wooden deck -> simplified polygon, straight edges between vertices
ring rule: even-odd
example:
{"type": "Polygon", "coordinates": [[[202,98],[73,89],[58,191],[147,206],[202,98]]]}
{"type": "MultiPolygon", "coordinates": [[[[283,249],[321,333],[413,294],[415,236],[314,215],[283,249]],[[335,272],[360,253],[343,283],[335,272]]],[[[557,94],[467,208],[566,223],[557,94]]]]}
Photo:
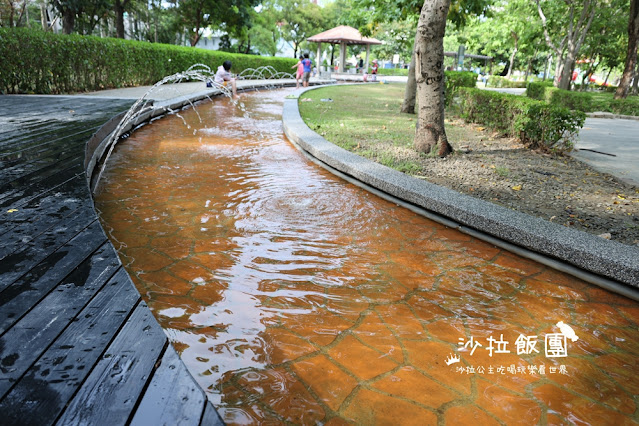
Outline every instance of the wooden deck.
{"type": "Polygon", "coordinates": [[[131,100],[96,99],[76,97],[30,96],[0,96],[0,308],[0,411],[2,424],[89,424],[93,425],[144,424],[223,424],[217,413],[181,361],[122,267],[115,251],[98,222],[86,181],[84,166],[86,142],[105,121],[129,107],[131,100]]]}

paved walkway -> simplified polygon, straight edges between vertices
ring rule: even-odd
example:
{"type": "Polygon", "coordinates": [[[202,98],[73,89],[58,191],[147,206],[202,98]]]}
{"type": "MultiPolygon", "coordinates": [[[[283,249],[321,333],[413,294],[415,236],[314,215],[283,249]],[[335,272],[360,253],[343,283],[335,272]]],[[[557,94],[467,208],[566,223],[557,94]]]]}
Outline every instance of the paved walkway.
{"type": "MultiPolygon", "coordinates": [[[[208,91],[212,92],[216,90],[207,88],[204,82],[189,82],[187,83],[166,84],[157,88],[147,95],[147,99],[161,101],[194,94],[199,92],[208,91]]],[[[128,99],[137,100],[146,94],[153,86],[141,86],[137,87],[113,89],[75,95],[78,96],[84,96],[105,98],[128,99]]],[[[278,80],[241,80],[237,81],[237,86],[238,90],[246,89],[255,86],[282,86],[290,83],[294,80],[284,79],[278,80]]],[[[310,85],[327,84],[333,83],[335,81],[322,79],[315,77],[310,80],[310,85]]]]}
{"type": "MultiPolygon", "coordinates": [[[[611,118],[596,118],[588,117],[581,131],[575,145],[575,150],[571,155],[598,170],[612,175],[630,184],[639,186],[639,120],[611,118]]],[[[495,91],[517,95],[524,95],[527,89],[513,88],[487,88],[483,90],[495,91]]]]}
{"type": "Polygon", "coordinates": [[[590,165],[600,171],[611,174],[628,183],[639,186],[639,121],[622,119],[592,118],[588,117],[579,135],[579,139],[576,145],[576,151],[572,153],[572,156],[590,165]]]}

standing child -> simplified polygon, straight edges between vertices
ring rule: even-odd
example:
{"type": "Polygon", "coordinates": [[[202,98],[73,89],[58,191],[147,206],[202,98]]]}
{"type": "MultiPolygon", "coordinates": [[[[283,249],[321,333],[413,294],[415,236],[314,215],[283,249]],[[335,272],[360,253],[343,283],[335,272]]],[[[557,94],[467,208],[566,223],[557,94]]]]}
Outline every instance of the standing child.
{"type": "Polygon", "coordinates": [[[378,62],[376,59],[372,61],[371,72],[372,76],[371,77],[371,81],[376,81],[377,74],[378,70],[378,62]]]}
{"type": "Polygon", "coordinates": [[[302,63],[302,55],[300,54],[297,64],[294,65],[290,68],[294,68],[297,67],[296,76],[296,88],[299,89],[300,84],[300,80],[302,79],[304,71],[304,67],[302,63]]]}
{"type": "Polygon", "coordinates": [[[312,69],[312,62],[309,58],[309,54],[305,52],[304,57],[305,58],[301,61],[303,66],[303,87],[308,87],[310,76],[312,69]]]}

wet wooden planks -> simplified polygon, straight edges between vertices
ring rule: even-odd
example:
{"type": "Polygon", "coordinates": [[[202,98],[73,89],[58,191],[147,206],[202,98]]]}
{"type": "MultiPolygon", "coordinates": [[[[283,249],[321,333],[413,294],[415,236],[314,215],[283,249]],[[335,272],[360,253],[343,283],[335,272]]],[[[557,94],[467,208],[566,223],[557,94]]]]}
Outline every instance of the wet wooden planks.
{"type": "Polygon", "coordinates": [[[128,108],[132,101],[76,97],[28,96],[0,96],[0,295],[0,409],[3,424],[186,424],[222,424],[221,420],[185,367],[123,269],[112,246],[99,225],[86,182],[84,167],[84,147],[91,134],[114,115],[128,108]]]}

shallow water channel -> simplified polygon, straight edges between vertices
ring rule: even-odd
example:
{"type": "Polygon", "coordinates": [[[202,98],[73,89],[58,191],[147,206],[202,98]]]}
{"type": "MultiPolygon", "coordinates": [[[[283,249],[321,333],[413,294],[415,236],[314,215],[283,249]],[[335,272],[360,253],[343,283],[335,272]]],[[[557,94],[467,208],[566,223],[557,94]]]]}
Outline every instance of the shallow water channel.
{"type": "Polygon", "coordinates": [[[370,194],[334,176],[310,162],[284,137],[281,122],[282,103],[289,90],[243,94],[249,116],[223,98],[210,102],[144,126],[117,147],[95,200],[101,219],[132,278],[189,369],[228,423],[294,423],[421,424],[518,424],[587,422],[594,424],[632,424],[638,420],[639,310],[638,304],[445,227],[370,194]],[[556,325],[560,320],[569,325],[580,339],[573,343],[556,325]]]}

